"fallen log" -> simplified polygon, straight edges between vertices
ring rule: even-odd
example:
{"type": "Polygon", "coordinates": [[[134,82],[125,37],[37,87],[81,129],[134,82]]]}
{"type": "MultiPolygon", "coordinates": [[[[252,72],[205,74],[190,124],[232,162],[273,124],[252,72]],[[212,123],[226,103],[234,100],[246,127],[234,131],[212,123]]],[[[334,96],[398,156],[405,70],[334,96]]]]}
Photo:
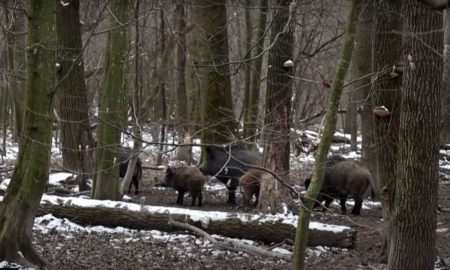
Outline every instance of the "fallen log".
{"type": "MultiPolygon", "coordinates": [[[[243,238],[263,242],[267,244],[281,242],[287,239],[294,240],[297,221],[297,216],[263,215],[192,210],[184,208],[147,206],[131,203],[63,197],[44,195],[39,208],[39,215],[50,214],[60,218],[66,218],[81,225],[101,225],[109,227],[115,227],[120,226],[132,229],[145,230],[159,230],[167,232],[179,231],[178,227],[169,225],[169,216],[174,220],[198,227],[210,234],[216,234],[233,238],[243,238]]],[[[308,246],[325,246],[347,248],[354,248],[357,232],[349,227],[332,225],[312,222],[309,231],[308,246]]]]}

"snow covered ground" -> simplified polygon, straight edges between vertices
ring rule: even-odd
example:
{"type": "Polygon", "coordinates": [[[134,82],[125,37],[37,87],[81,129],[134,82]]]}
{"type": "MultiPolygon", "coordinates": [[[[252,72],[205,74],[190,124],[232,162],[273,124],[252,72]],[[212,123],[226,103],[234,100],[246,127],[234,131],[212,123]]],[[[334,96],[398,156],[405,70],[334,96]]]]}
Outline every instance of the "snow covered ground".
{"type": "MultiPolygon", "coordinates": [[[[193,243],[200,249],[209,250],[214,249],[212,256],[221,257],[226,251],[220,250],[207,240],[190,235],[164,232],[155,230],[147,231],[139,230],[133,230],[121,227],[109,228],[102,226],[81,226],[68,220],[55,217],[49,214],[35,219],[33,230],[38,233],[47,234],[51,232],[59,232],[69,239],[80,233],[95,234],[101,235],[108,234],[113,238],[117,236],[125,237],[129,241],[135,241],[137,234],[140,238],[162,241],[176,245],[182,245],[188,243],[193,243]]],[[[226,218],[229,213],[217,211],[200,211],[183,208],[142,205],[132,203],[112,201],[102,201],[90,199],[86,197],[61,197],[49,195],[44,195],[41,202],[54,203],[62,203],[81,206],[89,206],[93,207],[98,206],[116,208],[125,208],[131,211],[166,212],[177,214],[187,214],[194,220],[198,220],[205,222],[226,218]]],[[[340,253],[344,254],[348,251],[345,249],[322,247],[308,248],[308,258],[322,256],[327,253],[340,253]]],[[[316,222],[310,222],[310,229],[340,231],[349,228],[345,226],[329,225],[316,222]]],[[[49,180],[49,184],[55,186],[60,186],[62,182],[73,175],[69,173],[55,173],[50,175],[49,180]]],[[[294,226],[297,224],[297,216],[286,213],[275,215],[265,215],[266,218],[279,219],[283,218],[283,222],[288,222],[294,226]]],[[[12,161],[17,159],[18,151],[17,145],[8,142],[4,159],[12,161]]],[[[312,155],[301,154],[293,159],[296,163],[311,163],[315,160],[312,155]]],[[[363,209],[379,208],[380,204],[376,202],[364,201],[363,205],[363,209]]],[[[360,158],[360,152],[347,152],[344,157],[352,159],[356,159],[360,158]]],[[[253,218],[262,218],[258,215],[236,214],[243,221],[253,218]]],[[[52,147],[52,159],[61,158],[60,150],[56,147],[52,147]]],[[[292,254],[292,251],[287,248],[279,247],[272,250],[284,254],[292,254]]],[[[0,190],[5,191],[9,183],[10,179],[6,178],[0,184],[0,190]]],[[[234,240],[253,245],[260,245],[251,240],[240,240],[234,239],[234,240]]],[[[16,267],[18,266],[9,265],[5,262],[0,262],[0,268],[11,267],[16,267]]],[[[198,156],[200,151],[200,147],[193,147],[193,153],[198,156]]],[[[216,185],[208,185],[205,187],[213,190],[219,186],[216,185]]],[[[308,136],[312,137],[317,136],[314,132],[307,132],[308,136]]],[[[331,149],[338,151],[341,146],[334,145],[331,149]]],[[[132,146],[128,139],[124,145],[132,146]]],[[[348,201],[348,205],[353,205],[353,201],[348,201]]],[[[180,256],[189,256],[189,254],[180,254],[180,256]]],[[[215,235],[213,236],[220,239],[220,236],[215,235]]],[[[337,134],[341,136],[347,136],[343,134],[337,134]]],[[[446,165],[450,171],[450,165],[446,165]]]]}

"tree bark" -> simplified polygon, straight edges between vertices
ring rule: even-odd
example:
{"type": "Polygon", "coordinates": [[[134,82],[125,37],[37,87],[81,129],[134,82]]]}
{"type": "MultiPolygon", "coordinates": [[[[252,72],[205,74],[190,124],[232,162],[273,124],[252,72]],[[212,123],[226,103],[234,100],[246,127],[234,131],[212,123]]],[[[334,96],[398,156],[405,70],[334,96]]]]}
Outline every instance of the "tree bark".
{"type": "MultiPolygon", "coordinates": [[[[186,63],[186,36],[187,28],[186,21],[185,0],[181,1],[177,1],[175,8],[176,23],[178,39],[176,51],[176,102],[177,124],[178,135],[180,143],[191,143],[190,133],[191,133],[189,112],[185,73],[186,63]]],[[[192,159],[192,146],[186,146],[177,148],[177,159],[185,162],[190,166],[192,159]]]]}
{"type": "MultiPolygon", "coordinates": [[[[259,136],[257,134],[258,122],[258,107],[260,95],[260,88],[262,77],[262,64],[264,56],[263,54],[265,40],[267,19],[268,7],[268,0],[260,0],[260,6],[259,17],[255,31],[256,33],[254,53],[251,55],[255,57],[259,56],[251,67],[249,82],[249,91],[245,101],[244,122],[244,138],[252,143],[257,140],[259,136]]],[[[249,3],[253,3],[250,0],[249,3]]]]}
{"type": "Polygon", "coordinates": [[[59,0],[55,0],[57,9],[57,31],[60,51],[57,60],[60,66],[58,73],[59,80],[58,83],[59,87],[56,95],[55,106],[58,113],[58,120],[61,132],[61,139],[63,162],[63,167],[80,175],[79,187],[80,191],[88,190],[87,180],[91,178],[94,164],[93,155],[94,142],[88,117],[87,92],[84,74],[84,64],[82,54],[82,47],[79,10],[79,0],[73,0],[65,6],[61,5],[59,0]]]}
{"type": "Polygon", "coordinates": [[[443,11],[445,15],[444,34],[444,62],[443,83],[442,100],[441,127],[441,131],[440,138],[441,144],[450,144],[450,10],[443,11]]]}
{"type": "Polygon", "coordinates": [[[344,81],[349,68],[352,55],[360,10],[362,3],[360,0],[352,0],[347,22],[340,59],[337,67],[330,96],[328,102],[325,118],[324,130],[316,156],[311,183],[307,191],[304,204],[299,209],[299,216],[295,240],[294,257],[294,269],[299,270],[305,268],[305,261],[309,222],[314,203],[322,186],[324,175],[324,165],[336,126],[337,120],[337,114],[342,93],[344,81]]]}
{"type": "Polygon", "coordinates": [[[55,49],[56,45],[55,1],[44,2],[40,1],[28,1],[27,10],[28,19],[27,46],[28,57],[27,62],[27,84],[23,139],[22,149],[19,154],[19,159],[0,209],[0,260],[6,260],[10,262],[16,262],[26,267],[35,266],[44,267],[49,264],[34,250],[32,242],[32,230],[35,216],[48,179],[50,156],[52,118],[52,98],[55,93],[54,86],[55,49]]]}
{"type": "Polygon", "coordinates": [[[26,74],[25,35],[20,34],[26,32],[26,15],[23,10],[25,7],[24,1],[16,1],[8,0],[6,2],[6,6],[16,8],[9,10],[5,8],[6,17],[11,20],[6,24],[11,26],[6,33],[7,51],[7,68],[11,73],[9,77],[11,79],[8,83],[14,98],[15,128],[14,137],[19,143],[19,150],[21,147],[21,138],[23,130],[25,94],[26,88],[25,80],[26,74]]]}
{"type": "MultiPolygon", "coordinates": [[[[402,27],[401,11],[401,1],[393,0],[375,1],[375,21],[374,60],[374,71],[378,73],[374,84],[373,107],[384,106],[390,111],[390,115],[386,117],[375,116],[375,142],[377,146],[378,176],[380,195],[382,206],[383,217],[386,225],[386,239],[390,238],[389,233],[391,213],[393,210],[393,204],[395,200],[395,182],[398,176],[397,171],[398,149],[399,141],[398,134],[400,109],[402,75],[395,67],[400,66],[401,60],[401,35],[397,34],[401,31],[402,27]]],[[[387,241],[385,251],[388,255],[389,249],[387,241]]]]}
{"type": "Polygon", "coordinates": [[[368,167],[372,175],[373,183],[372,187],[376,193],[372,195],[379,194],[379,188],[377,179],[377,163],[375,137],[373,109],[372,102],[372,85],[370,73],[372,72],[372,58],[374,35],[373,27],[374,27],[374,1],[366,1],[363,6],[359,18],[359,23],[355,39],[356,41],[352,61],[352,67],[353,79],[359,80],[354,84],[354,89],[355,95],[352,96],[358,101],[357,105],[361,108],[360,112],[362,141],[362,159],[368,167]]]}
{"type": "Polygon", "coordinates": [[[127,113],[127,104],[126,100],[127,92],[126,68],[127,68],[130,39],[129,35],[128,24],[131,6],[129,0],[112,0],[110,3],[111,15],[109,20],[111,29],[109,33],[104,81],[99,112],[100,123],[97,136],[96,159],[96,177],[94,180],[93,197],[99,199],[109,199],[116,200],[120,198],[119,169],[120,160],[119,162],[118,152],[120,148],[121,130],[125,125],[127,113]]]}
{"type": "Polygon", "coordinates": [[[192,33],[194,43],[190,48],[190,54],[192,58],[192,63],[196,71],[194,80],[198,80],[198,84],[200,91],[200,97],[201,135],[202,143],[224,143],[234,140],[236,133],[237,122],[234,115],[230,82],[230,69],[228,64],[229,60],[228,51],[227,21],[225,0],[214,1],[204,0],[193,0],[192,22],[195,28],[192,33]]]}
{"type": "MultiPolygon", "coordinates": [[[[159,150],[157,155],[156,166],[162,165],[162,157],[165,147],[166,136],[167,116],[167,107],[166,88],[165,75],[160,84],[159,99],[160,97],[159,106],[161,116],[160,120],[161,124],[159,138],[159,150]]],[[[160,9],[160,16],[160,44],[162,49],[161,52],[161,59],[165,58],[164,57],[166,45],[165,22],[165,16],[164,9],[160,9]]],[[[167,66],[166,62],[161,61],[161,67],[164,71],[167,66]]]]}
{"type": "MultiPolygon", "coordinates": [[[[292,85],[292,81],[290,77],[293,73],[294,67],[285,65],[291,60],[293,66],[293,37],[295,3],[288,0],[281,0],[274,3],[278,8],[273,11],[273,23],[271,31],[271,43],[275,44],[269,51],[268,65],[270,66],[268,74],[266,100],[266,115],[264,127],[265,136],[267,143],[264,152],[264,167],[276,172],[285,183],[290,184],[289,175],[290,139],[291,109],[292,85]]],[[[264,174],[261,181],[260,197],[257,207],[264,210],[276,211],[279,210],[283,202],[290,206],[291,202],[291,195],[287,189],[279,185],[278,181],[269,174],[264,174]]]]}
{"type": "MultiPolygon", "coordinates": [[[[51,214],[60,218],[66,218],[76,223],[83,225],[101,225],[111,227],[115,227],[120,226],[132,229],[145,230],[159,230],[169,232],[179,231],[179,228],[168,225],[169,216],[178,221],[185,222],[198,227],[210,234],[218,234],[227,237],[251,239],[249,240],[261,241],[267,244],[281,242],[287,239],[294,240],[295,232],[295,226],[291,224],[292,218],[281,219],[268,216],[263,216],[260,218],[252,214],[244,214],[228,213],[226,218],[218,220],[204,220],[200,221],[194,217],[202,214],[201,210],[191,210],[197,212],[194,216],[190,216],[188,211],[187,214],[171,214],[169,209],[163,212],[158,208],[160,210],[151,210],[152,207],[145,207],[140,211],[132,211],[127,209],[127,207],[110,207],[94,206],[90,207],[80,206],[70,202],[71,198],[59,198],[58,205],[44,198],[40,208],[40,214],[51,214]]],[[[336,232],[331,230],[310,229],[308,241],[308,246],[325,246],[347,248],[354,248],[356,237],[356,231],[346,226],[346,229],[340,232],[336,232]]],[[[177,213],[186,209],[172,208],[177,213]]]]}
{"type": "Polygon", "coordinates": [[[424,4],[414,0],[404,0],[402,8],[404,19],[402,40],[404,71],[404,78],[402,88],[401,110],[400,114],[398,174],[395,184],[395,210],[392,215],[390,246],[388,269],[434,269],[434,263],[436,259],[435,245],[436,237],[438,177],[440,116],[443,63],[441,52],[443,44],[442,19],[442,12],[433,10],[424,4]],[[416,37],[420,33],[420,40],[416,37]]]}

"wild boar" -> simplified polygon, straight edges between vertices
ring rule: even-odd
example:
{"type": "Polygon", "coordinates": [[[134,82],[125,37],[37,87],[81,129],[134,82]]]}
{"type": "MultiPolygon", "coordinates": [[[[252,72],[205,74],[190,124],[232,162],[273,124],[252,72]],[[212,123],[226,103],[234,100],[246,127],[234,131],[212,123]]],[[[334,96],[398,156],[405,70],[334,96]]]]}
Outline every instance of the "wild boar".
{"type": "Polygon", "coordinates": [[[258,203],[259,194],[260,190],[260,180],[263,173],[263,171],[256,169],[249,169],[244,175],[240,177],[239,182],[239,184],[241,191],[243,199],[243,205],[246,206],[250,206],[250,203],[253,197],[254,195],[255,197],[255,201],[253,205],[256,206],[258,203]]]}
{"type": "Polygon", "coordinates": [[[198,197],[198,206],[201,207],[202,205],[202,192],[203,186],[205,182],[205,177],[202,173],[197,167],[184,166],[175,168],[170,166],[166,171],[162,185],[166,187],[171,187],[175,189],[178,193],[176,204],[183,205],[184,192],[188,191],[191,194],[192,198],[191,206],[195,206],[195,202],[198,197]]]}
{"type": "Polygon", "coordinates": [[[235,196],[235,192],[239,184],[239,179],[250,168],[244,164],[255,165],[260,165],[261,161],[261,156],[258,152],[247,149],[244,145],[235,145],[234,146],[228,147],[209,146],[205,148],[206,158],[200,167],[202,174],[214,176],[220,181],[225,184],[228,190],[228,204],[236,204],[235,196]]]}
{"type": "MultiPolygon", "coordinates": [[[[371,174],[366,166],[364,166],[362,162],[351,160],[346,160],[342,161],[335,161],[327,163],[325,167],[325,174],[322,187],[318,196],[316,206],[324,200],[326,209],[335,198],[339,198],[341,207],[342,213],[346,215],[346,208],[345,204],[348,196],[352,196],[355,201],[355,204],[352,210],[352,214],[356,215],[360,215],[363,200],[363,196],[366,191],[371,185],[372,178],[371,174]]],[[[305,180],[305,188],[308,189],[311,180],[309,178],[305,180]]]]}

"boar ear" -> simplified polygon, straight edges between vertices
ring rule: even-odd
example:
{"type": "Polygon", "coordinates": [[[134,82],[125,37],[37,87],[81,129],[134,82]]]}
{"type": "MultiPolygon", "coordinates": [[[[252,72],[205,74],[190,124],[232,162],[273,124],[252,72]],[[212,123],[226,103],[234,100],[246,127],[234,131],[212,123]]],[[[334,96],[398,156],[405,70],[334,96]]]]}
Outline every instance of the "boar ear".
{"type": "Polygon", "coordinates": [[[166,176],[168,176],[168,177],[172,175],[173,171],[172,173],[172,168],[168,167],[170,168],[167,168],[166,172],[166,176]]]}
{"type": "Polygon", "coordinates": [[[207,157],[212,157],[212,148],[210,146],[206,146],[205,149],[205,150],[207,157]]]}
{"type": "Polygon", "coordinates": [[[305,189],[309,189],[308,188],[310,184],[311,180],[312,179],[308,178],[306,179],[305,179],[304,183],[305,189]]]}

